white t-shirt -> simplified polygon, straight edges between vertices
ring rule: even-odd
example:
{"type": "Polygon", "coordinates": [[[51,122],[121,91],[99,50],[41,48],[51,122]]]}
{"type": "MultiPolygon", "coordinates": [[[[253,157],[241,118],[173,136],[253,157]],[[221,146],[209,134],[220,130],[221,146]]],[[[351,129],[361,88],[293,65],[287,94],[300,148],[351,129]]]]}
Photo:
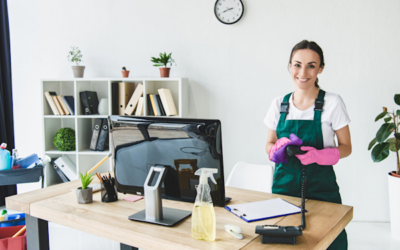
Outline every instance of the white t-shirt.
{"type": "MultiPolygon", "coordinates": [[[[335,138],[335,130],[338,130],[344,127],[350,123],[350,120],[347,112],[346,107],[342,99],[338,94],[326,92],[324,99],[324,103],[323,110],[321,117],[322,131],[324,143],[324,148],[329,148],[336,147],[335,138]]],[[[274,99],[268,111],[264,121],[267,127],[276,131],[280,116],[280,107],[283,100],[284,96],[281,96],[274,99]]],[[[286,117],[287,120],[314,120],[314,105],[308,109],[303,111],[297,109],[293,103],[293,93],[289,99],[289,112],[286,117]]]]}

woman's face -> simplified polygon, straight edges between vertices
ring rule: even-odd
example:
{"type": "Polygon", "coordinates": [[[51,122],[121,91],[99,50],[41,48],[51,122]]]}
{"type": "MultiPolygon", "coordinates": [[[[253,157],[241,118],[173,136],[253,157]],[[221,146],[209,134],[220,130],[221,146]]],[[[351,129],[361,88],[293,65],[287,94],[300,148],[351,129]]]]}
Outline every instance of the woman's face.
{"type": "Polygon", "coordinates": [[[317,52],[310,49],[301,49],[296,51],[292,57],[290,68],[292,78],[297,88],[306,89],[314,87],[318,74],[322,73],[324,67],[320,67],[320,58],[317,52]]]}

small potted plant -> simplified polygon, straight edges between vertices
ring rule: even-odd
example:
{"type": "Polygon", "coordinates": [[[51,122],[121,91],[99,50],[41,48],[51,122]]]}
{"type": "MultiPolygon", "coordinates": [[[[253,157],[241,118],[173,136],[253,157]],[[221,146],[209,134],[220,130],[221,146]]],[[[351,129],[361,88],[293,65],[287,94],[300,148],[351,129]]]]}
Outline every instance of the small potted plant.
{"type": "MultiPolygon", "coordinates": [[[[382,112],[375,119],[376,122],[384,117],[384,122],[376,134],[375,138],[369,144],[368,150],[372,150],[371,155],[373,162],[381,162],[389,156],[390,151],[396,152],[396,162],[397,164],[396,171],[392,171],[388,173],[389,197],[389,202],[391,222],[391,229],[392,237],[400,240],[400,216],[398,215],[400,210],[400,197],[398,193],[400,189],[400,161],[399,157],[400,143],[399,122],[400,110],[388,112],[386,107],[384,107],[382,112]]],[[[396,94],[393,99],[397,105],[400,105],[400,94],[396,94]]]]}
{"type": "Polygon", "coordinates": [[[170,69],[167,65],[169,63],[171,67],[173,63],[175,63],[171,56],[172,52],[167,55],[166,53],[160,53],[160,57],[158,58],[152,57],[152,62],[155,63],[153,66],[158,67],[160,67],[160,73],[161,77],[169,77],[170,69]],[[162,67],[163,66],[165,67],[162,67]]]}
{"type": "Polygon", "coordinates": [[[72,46],[71,49],[68,54],[68,60],[71,62],[77,64],[72,66],[73,74],[75,78],[82,78],[84,73],[85,66],[80,66],[79,64],[82,60],[82,55],[80,50],[78,47],[72,46]]]}
{"type": "Polygon", "coordinates": [[[76,147],[75,136],[75,130],[71,128],[65,127],[67,128],[62,128],[57,131],[53,138],[53,143],[56,148],[61,151],[75,151],[76,147]]]}
{"type": "Polygon", "coordinates": [[[79,187],[76,192],[77,198],[77,202],[81,204],[92,203],[93,199],[93,192],[92,187],[88,187],[88,186],[92,181],[94,177],[94,175],[92,175],[86,172],[85,175],[82,175],[82,173],[80,173],[80,177],[82,185],[82,187],[79,187]]]}
{"type": "Polygon", "coordinates": [[[122,72],[122,76],[125,78],[127,78],[129,76],[129,72],[131,71],[127,71],[125,67],[122,67],[122,71],[120,72],[122,72]]]}

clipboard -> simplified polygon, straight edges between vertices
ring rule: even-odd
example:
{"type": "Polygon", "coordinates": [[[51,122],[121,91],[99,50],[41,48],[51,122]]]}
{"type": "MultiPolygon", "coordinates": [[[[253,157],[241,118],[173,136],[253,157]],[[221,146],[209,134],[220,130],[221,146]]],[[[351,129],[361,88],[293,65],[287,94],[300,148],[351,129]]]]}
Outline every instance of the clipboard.
{"type": "Polygon", "coordinates": [[[226,206],[225,209],[226,209],[240,218],[249,223],[250,222],[257,221],[294,214],[301,213],[301,208],[280,198],[273,199],[260,201],[248,203],[233,205],[226,206]]]}

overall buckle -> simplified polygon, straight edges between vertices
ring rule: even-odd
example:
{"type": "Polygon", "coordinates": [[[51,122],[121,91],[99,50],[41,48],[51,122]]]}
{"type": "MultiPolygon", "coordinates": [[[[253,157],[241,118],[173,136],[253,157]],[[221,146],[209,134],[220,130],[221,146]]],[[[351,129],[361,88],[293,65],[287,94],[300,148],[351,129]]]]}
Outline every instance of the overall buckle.
{"type": "Polygon", "coordinates": [[[323,111],[323,108],[322,110],[324,103],[324,101],[318,100],[316,100],[315,105],[314,111],[323,111]]]}
{"type": "Polygon", "coordinates": [[[289,106],[289,102],[282,102],[281,105],[280,109],[280,113],[288,113],[289,106]]]}

